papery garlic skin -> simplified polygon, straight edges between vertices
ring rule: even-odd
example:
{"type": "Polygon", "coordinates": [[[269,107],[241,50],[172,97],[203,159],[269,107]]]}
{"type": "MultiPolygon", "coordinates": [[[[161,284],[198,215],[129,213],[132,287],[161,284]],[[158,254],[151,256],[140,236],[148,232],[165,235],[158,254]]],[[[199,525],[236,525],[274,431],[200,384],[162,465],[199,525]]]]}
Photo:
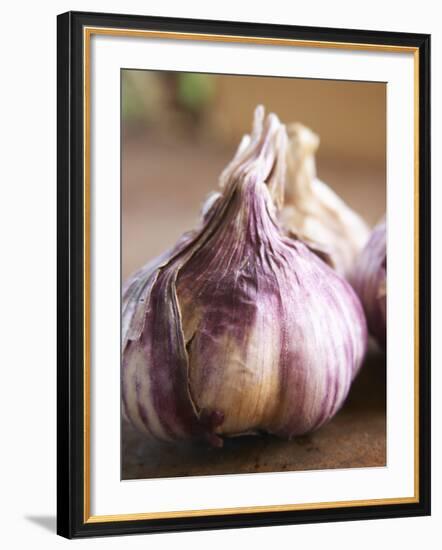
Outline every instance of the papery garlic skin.
{"type": "Polygon", "coordinates": [[[386,348],[386,307],[387,295],[386,286],[387,270],[386,247],[386,221],[384,217],[373,230],[368,242],[360,254],[356,262],[352,273],[350,277],[350,282],[355,289],[363,305],[366,316],[369,331],[375,338],[380,346],[384,349],[386,348]]]}
{"type": "Polygon", "coordinates": [[[149,262],[130,276],[123,286],[122,293],[122,349],[124,350],[128,340],[139,339],[144,321],[144,311],[142,304],[147,302],[150,292],[151,287],[156,280],[157,270],[166,265],[170,259],[184,249],[186,245],[190,243],[198,233],[206,220],[215,204],[222,195],[217,192],[213,192],[208,195],[201,208],[200,215],[201,217],[199,229],[184,233],[175,244],[175,245],[156,258],[149,262]]]}
{"type": "Polygon", "coordinates": [[[288,126],[289,144],[287,160],[287,172],[284,208],[281,213],[281,220],[288,233],[295,235],[315,248],[326,257],[329,264],[342,275],[348,275],[356,257],[368,240],[369,228],[359,215],[354,212],[346,203],[323,182],[316,175],[315,153],[319,145],[319,137],[308,128],[297,122],[288,126]]]}
{"type": "MultiPolygon", "coordinates": [[[[223,193],[212,205],[200,230],[153,272],[149,269],[133,284],[144,288],[143,299],[125,310],[133,312],[123,350],[122,381],[123,406],[126,417],[149,437],[165,440],[205,437],[214,445],[222,445],[222,437],[248,433],[267,432],[288,438],[316,429],[332,417],[342,405],[363,358],[366,344],[366,323],[360,302],[348,283],[319,259],[301,241],[285,237],[275,216],[284,185],[287,139],[285,128],[273,114],[263,120],[263,109],[257,109],[252,135],[243,141],[234,159],[222,176],[223,193]]],[[[129,299],[141,295],[134,291],[129,299]]]]}

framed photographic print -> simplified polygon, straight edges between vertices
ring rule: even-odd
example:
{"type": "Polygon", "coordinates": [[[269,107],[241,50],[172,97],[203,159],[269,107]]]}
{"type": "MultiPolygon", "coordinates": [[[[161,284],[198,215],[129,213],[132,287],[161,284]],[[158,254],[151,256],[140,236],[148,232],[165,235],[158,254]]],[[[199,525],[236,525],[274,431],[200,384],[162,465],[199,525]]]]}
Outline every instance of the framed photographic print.
{"type": "Polygon", "coordinates": [[[425,515],[430,513],[430,41],[429,35],[71,12],[58,16],[58,534],[69,538],[122,534],[425,515]]]}

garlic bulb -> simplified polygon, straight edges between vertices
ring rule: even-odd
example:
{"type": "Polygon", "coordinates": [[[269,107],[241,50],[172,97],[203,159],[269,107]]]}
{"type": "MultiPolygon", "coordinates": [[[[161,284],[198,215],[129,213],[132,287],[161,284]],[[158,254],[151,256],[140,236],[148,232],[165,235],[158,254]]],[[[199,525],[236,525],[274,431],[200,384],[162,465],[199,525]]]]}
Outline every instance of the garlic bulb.
{"type": "Polygon", "coordinates": [[[386,344],[386,271],[387,267],[386,252],[386,223],[385,216],[374,229],[367,243],[356,262],[352,273],[350,277],[350,281],[360,298],[364,308],[366,315],[369,332],[373,335],[381,347],[385,350],[386,344]]]}
{"type": "Polygon", "coordinates": [[[266,432],[288,438],[318,428],[335,414],[343,403],[364,355],[366,343],[366,322],[359,300],[350,285],[316,256],[299,240],[288,238],[281,232],[277,219],[277,207],[281,202],[284,188],[287,136],[285,128],[273,113],[264,118],[263,108],[257,108],[252,134],[242,141],[236,155],[221,177],[222,193],[209,205],[200,228],[182,239],[173,250],[138,272],[125,288],[131,289],[123,299],[122,401],[125,416],[148,437],[163,440],[204,437],[215,446],[220,446],[225,436],[266,432]]]}
{"type": "Polygon", "coordinates": [[[289,144],[287,163],[287,177],[285,193],[285,207],[281,214],[281,220],[289,235],[295,235],[316,249],[328,263],[342,275],[348,275],[357,255],[368,240],[369,230],[365,223],[344,201],[316,176],[315,153],[319,145],[319,137],[308,128],[298,123],[288,126],[289,144]]]}

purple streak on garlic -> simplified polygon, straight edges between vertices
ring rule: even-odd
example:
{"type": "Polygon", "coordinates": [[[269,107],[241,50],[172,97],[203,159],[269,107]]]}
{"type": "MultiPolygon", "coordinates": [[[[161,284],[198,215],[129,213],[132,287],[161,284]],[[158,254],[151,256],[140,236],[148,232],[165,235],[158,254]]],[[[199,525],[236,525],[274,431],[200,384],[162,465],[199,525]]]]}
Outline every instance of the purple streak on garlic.
{"type": "Polygon", "coordinates": [[[387,274],[386,245],[386,222],[384,218],[374,229],[367,243],[356,262],[350,280],[360,298],[364,308],[366,315],[369,332],[373,335],[381,347],[385,350],[386,344],[386,278],[387,274]]]}
{"type": "Polygon", "coordinates": [[[288,238],[281,232],[276,216],[284,188],[287,137],[285,128],[273,113],[264,118],[263,108],[257,108],[252,134],[243,140],[234,158],[221,177],[222,192],[206,213],[202,226],[164,257],[139,272],[126,286],[133,289],[122,302],[128,315],[123,336],[122,393],[125,416],[149,437],[165,440],[205,437],[214,445],[222,445],[222,437],[250,433],[267,432],[288,438],[316,429],[332,417],[342,405],[364,355],[366,344],[366,323],[360,302],[349,284],[298,240],[288,238]]]}
{"type": "Polygon", "coordinates": [[[330,265],[342,275],[348,275],[356,257],[368,240],[370,230],[361,217],[348,207],[344,201],[316,176],[315,154],[319,144],[319,137],[308,128],[297,122],[288,126],[289,144],[287,162],[287,176],[284,208],[281,213],[281,220],[289,235],[297,236],[312,247],[330,265]]]}

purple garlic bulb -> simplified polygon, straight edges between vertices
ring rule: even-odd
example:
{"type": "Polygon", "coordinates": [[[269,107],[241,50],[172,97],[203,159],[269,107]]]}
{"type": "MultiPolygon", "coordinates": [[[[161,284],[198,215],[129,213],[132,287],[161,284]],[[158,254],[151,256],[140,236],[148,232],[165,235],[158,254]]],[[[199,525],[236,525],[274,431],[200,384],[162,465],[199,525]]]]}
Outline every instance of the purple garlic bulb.
{"type": "Polygon", "coordinates": [[[374,229],[366,245],[360,254],[355,264],[350,280],[360,299],[363,305],[366,316],[369,331],[375,338],[380,346],[385,350],[386,344],[386,278],[387,274],[386,241],[386,222],[384,218],[374,229]]]}
{"type": "Polygon", "coordinates": [[[329,420],[341,407],[362,361],[366,346],[366,321],[359,299],[349,284],[315,255],[302,241],[286,237],[280,228],[277,217],[284,190],[287,143],[286,129],[273,113],[264,118],[263,108],[257,108],[252,134],[244,138],[234,158],[221,177],[222,193],[207,207],[201,227],[180,240],[176,247],[141,270],[127,283],[123,301],[122,401],[125,417],[149,438],[164,440],[203,438],[220,447],[224,437],[265,432],[288,438],[314,430],[329,420]]]}

